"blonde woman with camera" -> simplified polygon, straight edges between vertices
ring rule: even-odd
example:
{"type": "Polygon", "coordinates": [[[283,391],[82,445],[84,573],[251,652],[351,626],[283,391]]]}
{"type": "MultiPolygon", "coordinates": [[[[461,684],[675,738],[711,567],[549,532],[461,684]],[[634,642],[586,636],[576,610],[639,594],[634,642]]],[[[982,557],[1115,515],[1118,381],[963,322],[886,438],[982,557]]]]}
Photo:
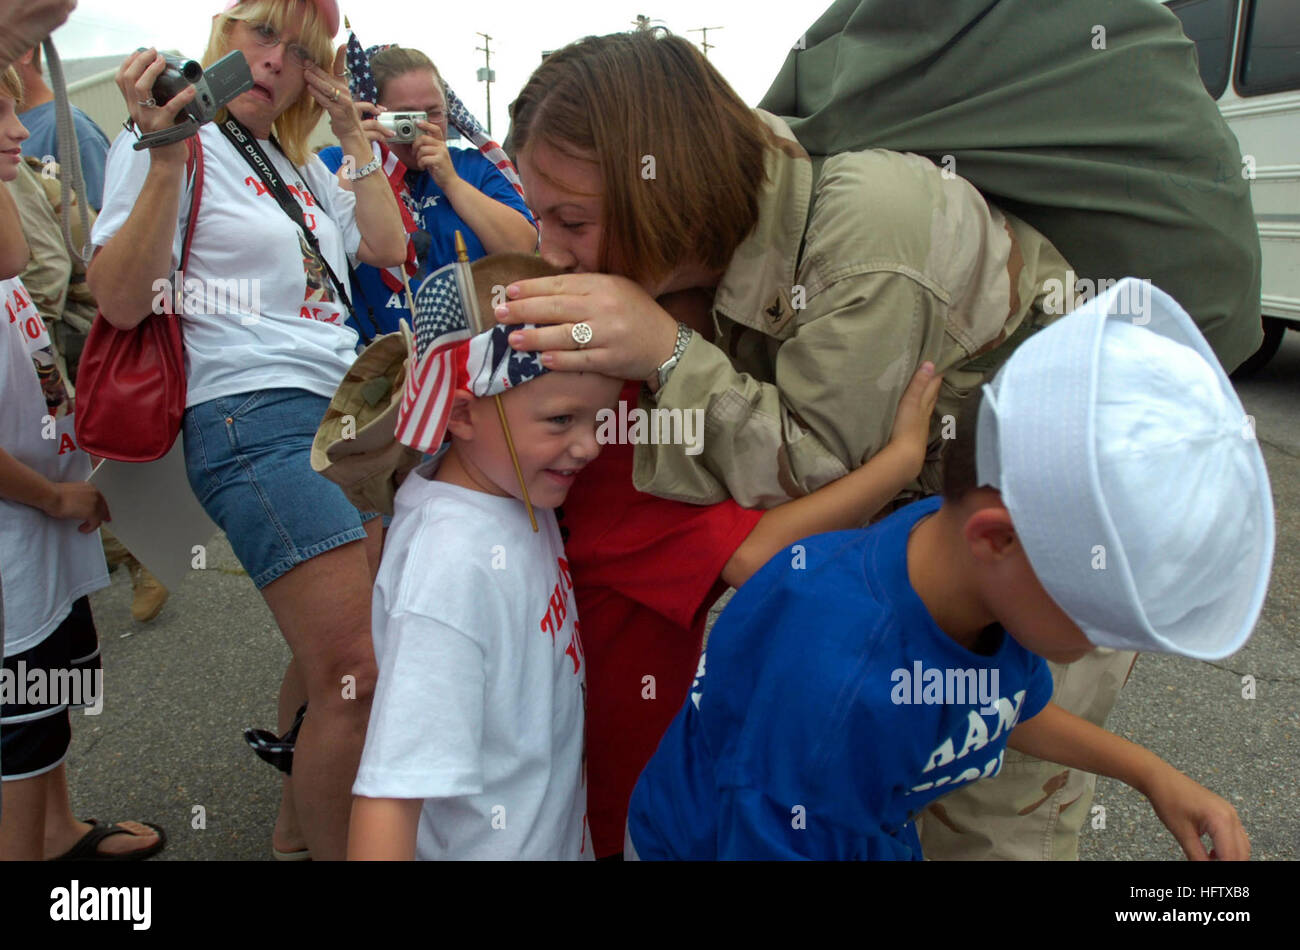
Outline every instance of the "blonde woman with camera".
{"type": "MultiPolygon", "coordinates": [[[[329,400],[353,360],[358,337],[347,325],[346,294],[334,275],[345,272],[348,256],[383,268],[402,262],[406,241],[395,199],[371,156],[331,41],[340,24],[336,0],[246,0],[229,4],[214,19],[204,67],[235,49],[246,57],[255,84],[199,129],[205,176],[186,277],[209,287],[249,286],[255,294],[207,294],[202,307],[187,306],[182,316],[188,391],[182,436],[190,485],[262,593],[293,654],[279,696],[280,729],[287,730],[301,704],[308,703],[273,838],[276,852],[340,860],[345,854],[350,791],[362,747],[376,672],[370,635],[370,594],[382,544],[379,518],[357,512],[338,487],[311,470],[310,443],[329,400]],[[323,111],[355,167],[353,189],[346,192],[306,146],[323,111]]],[[[124,331],[138,325],[174,274],[193,195],[185,143],[135,151],[133,134],[123,133],[109,154],[104,205],[92,238],[98,249],[87,278],[106,319],[124,331]]],[[[195,95],[189,87],[161,105],[152,93],[167,63],[151,49],[127,58],[116,79],[139,132],[166,130],[195,95]]]]}

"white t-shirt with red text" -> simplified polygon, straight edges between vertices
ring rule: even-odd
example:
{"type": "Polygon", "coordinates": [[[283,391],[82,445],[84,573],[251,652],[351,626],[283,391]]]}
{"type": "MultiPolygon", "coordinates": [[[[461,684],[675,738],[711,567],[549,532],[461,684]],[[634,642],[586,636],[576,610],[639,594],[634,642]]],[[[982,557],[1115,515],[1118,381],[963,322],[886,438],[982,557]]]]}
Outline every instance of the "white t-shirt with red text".
{"type": "MultiPolygon", "coordinates": [[[[109,584],[98,530],[85,535],[78,531],[79,520],[50,518],[35,508],[0,497],[0,586],[3,590],[4,656],[16,654],[40,644],[67,616],[74,600],[109,584]]],[[[0,306],[3,310],[0,345],[0,449],[53,482],[82,481],[90,476],[90,457],[76,446],[73,419],[52,355],[46,327],[19,277],[0,281],[0,306]],[[48,400],[37,369],[38,363],[45,369],[51,394],[48,400]]]]}
{"type": "MultiPolygon", "coordinates": [[[[215,124],[209,122],[198,132],[205,156],[205,184],[188,267],[183,279],[168,275],[183,293],[183,324],[188,382],[187,407],[224,396],[267,388],[299,388],[330,398],[356,356],[357,333],[343,324],[347,316],[330,279],[302,233],[215,124]]],[[[258,143],[298,201],[329,265],[347,287],[347,259],[361,246],[354,198],[313,154],[300,170],[266,140],[258,143]]],[[[151,164],[148,150],[134,151],[135,135],[124,131],[114,142],[107,160],[103,207],[92,231],[92,243],[101,247],[120,231],[134,208],[151,164]]],[[[178,266],[190,209],[191,184],[182,180],[172,267],[178,266]]],[[[163,312],[173,300],[168,286],[156,285],[154,309],[163,312]]]]}
{"type": "Polygon", "coordinates": [[[373,596],[372,629],[379,674],[354,794],[373,798],[424,799],[416,842],[419,860],[495,859],[582,860],[593,857],[587,833],[584,746],[585,666],[571,578],[553,511],[536,510],[539,532],[534,534],[522,502],[430,480],[436,461],[413,471],[398,491],[373,596]]]}

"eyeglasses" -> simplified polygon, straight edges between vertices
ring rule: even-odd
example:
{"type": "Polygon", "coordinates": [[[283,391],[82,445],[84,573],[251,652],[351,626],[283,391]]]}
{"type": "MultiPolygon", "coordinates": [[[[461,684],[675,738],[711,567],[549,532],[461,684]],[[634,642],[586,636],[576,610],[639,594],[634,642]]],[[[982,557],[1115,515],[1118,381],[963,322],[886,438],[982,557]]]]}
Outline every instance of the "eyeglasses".
{"type": "MultiPolygon", "coordinates": [[[[257,43],[262,47],[273,48],[280,45],[284,41],[276,29],[268,23],[256,22],[247,22],[247,26],[257,43]]],[[[302,45],[295,43],[286,43],[286,53],[294,64],[304,68],[313,64],[310,51],[302,45]]]]}

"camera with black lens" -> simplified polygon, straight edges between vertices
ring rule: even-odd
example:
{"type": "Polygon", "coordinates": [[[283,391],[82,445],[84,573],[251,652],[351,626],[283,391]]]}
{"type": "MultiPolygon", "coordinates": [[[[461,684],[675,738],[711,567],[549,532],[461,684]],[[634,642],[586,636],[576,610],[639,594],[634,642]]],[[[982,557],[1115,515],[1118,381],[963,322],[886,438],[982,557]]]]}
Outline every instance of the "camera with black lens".
{"type": "Polygon", "coordinates": [[[422,112],[392,112],[390,113],[380,113],[376,118],[380,125],[392,135],[387,142],[397,144],[406,144],[413,143],[423,133],[418,126],[418,122],[427,121],[427,115],[422,112]]]}
{"type": "Polygon", "coordinates": [[[226,55],[205,70],[197,61],[184,59],[170,54],[164,54],[166,66],[153,85],[151,92],[155,104],[161,106],[192,85],[196,90],[195,97],[177,114],[177,122],[173,127],[142,135],[133,147],[138,150],[157,147],[180,141],[194,134],[201,125],[211,121],[227,103],[252,88],[254,84],[250,68],[242,52],[236,50],[226,55]]]}

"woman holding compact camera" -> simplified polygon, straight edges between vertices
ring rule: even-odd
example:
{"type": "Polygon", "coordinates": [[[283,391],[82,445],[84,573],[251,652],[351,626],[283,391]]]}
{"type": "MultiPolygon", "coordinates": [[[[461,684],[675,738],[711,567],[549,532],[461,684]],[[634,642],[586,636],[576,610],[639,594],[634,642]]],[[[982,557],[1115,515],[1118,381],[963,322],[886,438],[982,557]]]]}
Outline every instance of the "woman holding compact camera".
{"type": "MultiPolygon", "coordinates": [[[[351,786],[359,759],[376,672],[370,635],[370,592],[381,549],[380,520],[357,512],[338,487],[312,471],[309,460],[311,441],[330,398],[352,363],[358,336],[346,326],[348,296],[335,275],[345,272],[348,255],[383,268],[401,263],[407,242],[396,202],[371,153],[331,44],[340,22],[336,0],[234,0],[215,16],[204,65],[236,49],[247,59],[255,85],[230,103],[194,137],[204,159],[201,194],[196,194],[185,142],[136,152],[133,134],[119,135],[108,157],[104,208],[92,233],[97,250],[87,277],[105,319],[123,331],[138,325],[174,277],[193,201],[202,202],[190,239],[182,322],[188,380],[183,445],[190,485],[262,593],[293,654],[279,696],[280,729],[285,732],[301,704],[308,703],[273,840],[276,854],[341,859],[345,854],[351,786]],[[307,139],[323,111],[354,167],[350,192],[307,150],[307,139]],[[200,307],[191,289],[197,279],[207,289],[200,307]]],[[[139,133],[166,130],[195,95],[191,86],[160,105],[152,93],[167,63],[152,49],[128,57],[116,78],[139,133]]]]}
{"type": "MultiPolygon", "coordinates": [[[[387,148],[402,165],[389,176],[418,229],[414,237],[419,271],[410,286],[414,292],[417,279],[456,259],[454,232],[461,231],[471,261],[492,253],[514,252],[533,253],[539,236],[524,200],[504,176],[477,149],[449,147],[446,143],[449,119],[445,83],[433,62],[419,50],[391,46],[379,49],[368,58],[379,102],[356,104],[367,117],[362,124],[371,139],[387,148]],[[393,134],[397,125],[407,126],[413,117],[419,133],[413,141],[402,141],[393,134]]],[[[394,332],[403,317],[414,325],[403,295],[384,283],[376,267],[361,266],[353,283],[358,321],[367,308],[380,332],[394,332]]],[[[337,171],[345,162],[341,148],[325,148],[319,156],[327,167],[337,171]]]]}

